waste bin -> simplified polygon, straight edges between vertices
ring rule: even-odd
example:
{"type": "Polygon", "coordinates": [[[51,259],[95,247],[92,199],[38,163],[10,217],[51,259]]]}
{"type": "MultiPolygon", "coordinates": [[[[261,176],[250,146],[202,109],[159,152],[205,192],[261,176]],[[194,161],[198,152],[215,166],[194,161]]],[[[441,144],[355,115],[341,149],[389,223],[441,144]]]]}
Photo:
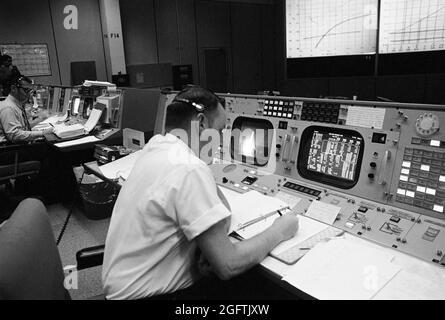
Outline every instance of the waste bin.
{"type": "Polygon", "coordinates": [[[112,212],[118,193],[117,188],[113,185],[107,182],[102,182],[83,184],[81,183],[79,186],[79,191],[82,201],[84,209],[84,213],[86,217],[92,220],[99,220],[107,218],[111,216],[112,212]]]}
{"type": "Polygon", "coordinates": [[[83,211],[86,217],[92,220],[99,220],[107,218],[111,216],[113,208],[119,192],[118,187],[114,184],[102,180],[92,175],[86,174],[83,168],[79,167],[80,168],[74,168],[75,173],[78,183],[79,194],[83,205],[83,211]]]}

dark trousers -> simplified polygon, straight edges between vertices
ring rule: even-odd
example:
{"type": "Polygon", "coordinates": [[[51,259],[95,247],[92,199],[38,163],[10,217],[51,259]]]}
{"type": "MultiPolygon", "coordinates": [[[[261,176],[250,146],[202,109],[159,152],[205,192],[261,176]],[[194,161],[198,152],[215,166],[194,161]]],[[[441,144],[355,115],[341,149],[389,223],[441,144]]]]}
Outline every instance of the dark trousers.
{"type": "Polygon", "coordinates": [[[209,277],[203,278],[189,288],[168,294],[151,297],[146,299],[147,301],[169,300],[173,301],[178,300],[282,300],[295,299],[295,296],[277,285],[267,278],[261,272],[257,267],[247,272],[230,280],[224,281],[214,277],[209,277]]]}

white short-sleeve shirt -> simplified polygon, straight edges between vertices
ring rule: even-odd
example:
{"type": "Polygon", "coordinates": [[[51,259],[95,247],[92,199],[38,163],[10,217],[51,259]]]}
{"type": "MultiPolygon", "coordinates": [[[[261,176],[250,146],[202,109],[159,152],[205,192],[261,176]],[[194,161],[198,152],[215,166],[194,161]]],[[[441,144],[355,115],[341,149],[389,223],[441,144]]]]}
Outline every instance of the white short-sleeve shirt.
{"type": "Polygon", "coordinates": [[[169,293],[191,286],[199,277],[196,267],[196,247],[195,238],[215,224],[229,217],[231,213],[222,203],[217,194],[217,187],[210,170],[205,163],[198,159],[189,147],[175,136],[169,134],[154,136],[146,146],[119,194],[114,208],[106,241],[102,277],[106,299],[139,299],[155,295],[169,293]]]}

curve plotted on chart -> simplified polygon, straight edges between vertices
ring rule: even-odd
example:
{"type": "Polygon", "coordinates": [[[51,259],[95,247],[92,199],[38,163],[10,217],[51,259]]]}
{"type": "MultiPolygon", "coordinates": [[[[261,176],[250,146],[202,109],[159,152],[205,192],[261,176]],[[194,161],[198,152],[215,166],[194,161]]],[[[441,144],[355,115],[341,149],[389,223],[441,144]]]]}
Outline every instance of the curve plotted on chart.
{"type": "Polygon", "coordinates": [[[287,49],[287,57],[292,58],[349,55],[372,54],[376,52],[376,44],[378,0],[344,0],[340,1],[328,0],[286,0],[287,49]]]}
{"type": "Polygon", "coordinates": [[[379,52],[383,54],[388,53],[419,52],[424,51],[445,50],[445,0],[381,0],[380,40],[379,48],[379,52]]]}

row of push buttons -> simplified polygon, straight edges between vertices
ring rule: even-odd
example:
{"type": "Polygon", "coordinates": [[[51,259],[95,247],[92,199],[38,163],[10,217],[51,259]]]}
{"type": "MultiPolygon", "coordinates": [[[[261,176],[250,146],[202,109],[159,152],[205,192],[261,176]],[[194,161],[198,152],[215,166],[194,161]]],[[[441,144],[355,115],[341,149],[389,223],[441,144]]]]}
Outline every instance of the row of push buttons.
{"type": "Polygon", "coordinates": [[[433,211],[440,213],[444,213],[445,194],[445,154],[443,153],[411,148],[405,148],[400,177],[396,198],[397,202],[403,203],[433,211]]]}

